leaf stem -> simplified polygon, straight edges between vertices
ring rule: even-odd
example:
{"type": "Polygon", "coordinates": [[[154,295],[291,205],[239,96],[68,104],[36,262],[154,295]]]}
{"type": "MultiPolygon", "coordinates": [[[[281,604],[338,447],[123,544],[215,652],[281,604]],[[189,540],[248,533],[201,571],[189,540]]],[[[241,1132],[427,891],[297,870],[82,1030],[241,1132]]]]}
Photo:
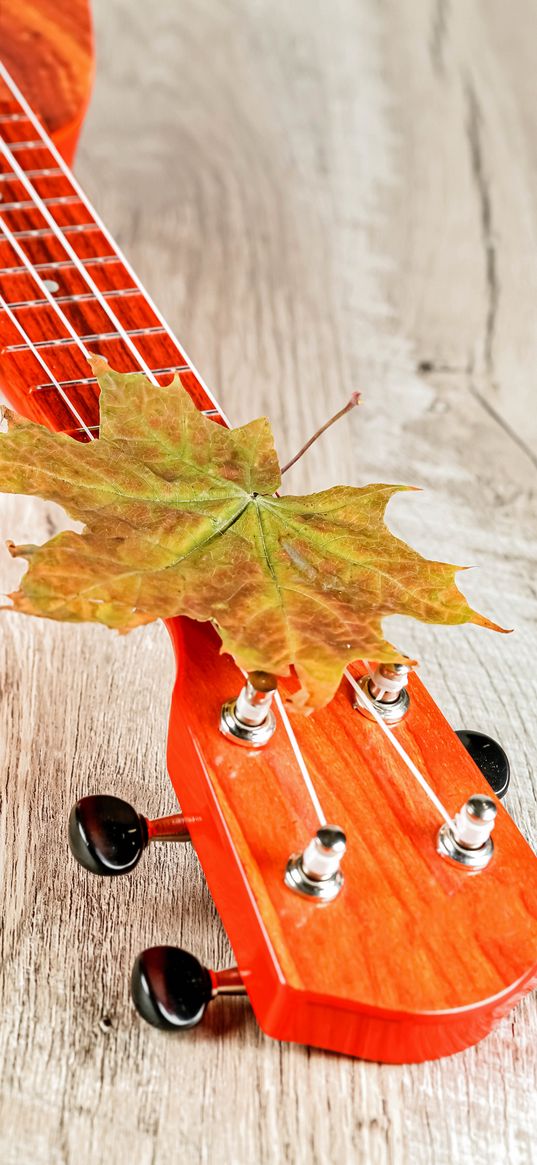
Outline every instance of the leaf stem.
{"type": "Polygon", "coordinates": [[[292,459],[281,468],[281,476],[291,468],[306,452],[317,439],[330,427],[337,421],[356,406],[361,403],[361,392],[353,392],[346,405],[333,415],[324,425],[320,427],[302,447],[292,459]]]}

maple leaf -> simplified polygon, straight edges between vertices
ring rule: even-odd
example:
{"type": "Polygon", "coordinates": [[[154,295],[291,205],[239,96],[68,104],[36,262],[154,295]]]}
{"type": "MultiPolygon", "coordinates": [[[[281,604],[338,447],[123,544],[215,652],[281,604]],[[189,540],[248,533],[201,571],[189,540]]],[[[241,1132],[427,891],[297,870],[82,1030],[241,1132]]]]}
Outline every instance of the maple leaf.
{"type": "Polygon", "coordinates": [[[387,502],[405,486],[374,484],[359,488],[340,486],[307,496],[274,496],[282,481],[269,421],[264,417],[230,431],[199,413],[177,376],[167,387],[154,386],[143,374],[118,374],[97,356],[92,363],[100,385],[100,439],[86,445],[6,411],[8,431],[0,435],[0,471],[3,491],[36,495],[56,502],[85,525],[82,533],[62,532],[42,546],[9,546],[12,554],[30,560],[19,590],[9,596],[16,611],[67,621],[93,621],[124,632],[156,619],[184,615],[215,624],[225,649],[245,671],[262,670],[286,677],[293,666],[302,686],[299,701],[307,709],[326,704],[337,689],[345,665],[359,658],[390,662],[406,658],[384,639],[381,620],[389,614],[405,614],[429,623],[456,624],[470,622],[502,630],[472,610],[455,584],[456,566],[425,559],[391,533],[383,520],[387,502]]]}

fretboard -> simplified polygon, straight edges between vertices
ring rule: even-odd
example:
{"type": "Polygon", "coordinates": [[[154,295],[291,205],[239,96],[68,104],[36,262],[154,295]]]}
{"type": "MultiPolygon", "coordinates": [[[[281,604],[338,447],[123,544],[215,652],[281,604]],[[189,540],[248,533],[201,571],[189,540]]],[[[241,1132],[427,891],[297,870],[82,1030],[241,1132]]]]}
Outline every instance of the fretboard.
{"type": "Polygon", "coordinates": [[[220,408],[200,378],[169,327],[95,211],[39,121],[7,73],[0,64],[0,380],[2,391],[19,412],[83,441],[98,435],[98,388],[87,361],[87,353],[103,355],[114,369],[124,372],[143,371],[164,384],[175,371],[199,408],[217,420],[224,418],[220,408]]]}

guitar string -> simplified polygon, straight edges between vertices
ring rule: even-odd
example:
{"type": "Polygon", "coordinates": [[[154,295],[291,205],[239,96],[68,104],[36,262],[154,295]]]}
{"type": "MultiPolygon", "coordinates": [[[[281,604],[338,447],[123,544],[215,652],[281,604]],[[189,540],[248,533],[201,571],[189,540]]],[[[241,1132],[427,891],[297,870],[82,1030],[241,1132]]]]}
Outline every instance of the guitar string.
{"type": "MultiPolygon", "coordinates": [[[[375,719],[405,763],[445,820],[450,821],[451,819],[441,802],[395,737],[387,727],[370,701],[359,688],[358,693],[359,698],[370,710],[375,719]]],[[[301,771],[304,780],[314,807],[321,824],[326,824],[326,819],[313,786],[299,746],[280,697],[278,697],[279,710],[301,771]]],[[[86,351],[64,314],[58,306],[37,274],[33,272],[32,267],[15,239],[11,240],[27,268],[46,296],[53,308],[62,319],[67,328],[86,356],[86,351]]],[[[71,249],[61,234],[55,220],[49,215],[50,224],[68,254],[71,249]]],[[[95,286],[92,279],[88,278],[85,270],[80,263],[79,268],[90,286],[95,286]]],[[[32,183],[27,181],[26,186],[33,198],[34,190],[32,183]]],[[[356,683],[350,673],[345,673],[354,687],[356,683]]],[[[81,424],[92,440],[93,436],[83,423],[81,424]]],[[[120,323],[117,321],[120,333],[126,338],[120,323]]],[[[110,317],[116,322],[115,313],[111,312],[110,317]]],[[[17,166],[10,150],[9,152],[13,163],[17,166]]],[[[39,197],[37,195],[36,204],[39,209],[39,197]]],[[[39,123],[35,123],[40,133],[39,123]]],[[[66,169],[66,177],[71,177],[66,169]]],[[[75,416],[74,406],[70,406],[75,416]]],[[[111,244],[115,247],[114,241],[110,239],[111,244]]],[[[62,397],[68,395],[62,392],[62,397]]],[[[143,366],[147,369],[144,361],[143,366]]],[[[93,208],[89,207],[91,213],[93,208]]],[[[138,354],[136,349],[137,360],[138,354]]]]}
{"type": "MultiPolygon", "coordinates": [[[[37,130],[46,148],[53,154],[64,174],[74,188],[120,259],[124,261],[125,269],[145,296],[145,290],[134,272],[81,189],[16,85],[12,80],[5,66],[0,61],[0,74],[37,130]]],[[[37,193],[34,187],[16,161],[8,147],[0,139],[0,144],[15,172],[20,171],[23,184],[67,253],[73,256],[73,261],[88,285],[97,291],[97,298],[102,299],[96,286],[37,193]]],[[[369,710],[400,757],[446,821],[451,822],[451,817],[393,733],[387,727],[369,699],[360,688],[357,693],[362,702],[369,710]]],[[[321,825],[327,822],[323,812],[297,740],[279,695],[277,699],[280,714],[312,803],[321,825]]],[[[128,335],[115,315],[103,300],[107,313],[116,325],[118,332],[130,346],[128,335]]],[[[155,384],[155,379],[136,348],[132,344],[133,355],[155,384]]],[[[154,308],[156,316],[162,320],[165,329],[180,351],[184,351],[161,314],[154,308]]],[[[202,386],[214,402],[223,420],[229,425],[228,420],[196,371],[191,365],[202,386]]],[[[51,295],[46,294],[52,307],[61,317],[65,316],[51,295]]],[[[29,259],[25,264],[38,284],[42,282],[32,269],[29,259]]],[[[348,668],[345,673],[352,686],[358,688],[348,668]]],[[[147,301],[153,307],[152,301],[146,296],[147,301]]]]}
{"type": "MultiPolygon", "coordinates": [[[[281,698],[277,696],[278,709],[296,761],[316,815],[321,825],[325,825],[327,820],[316,793],[295,733],[290,723],[281,698]]],[[[0,218],[0,227],[33,279],[40,288],[68,331],[73,337],[87,358],[87,353],[81,340],[75,333],[67,318],[48,290],[20,245],[0,218]]],[[[15,161],[12,152],[0,138],[0,147],[16,174],[18,170],[25,177],[21,178],[37,209],[46,209],[35,188],[15,161]]],[[[75,264],[90,287],[97,287],[66,240],[52,216],[47,213],[46,218],[52,230],[68,254],[74,255],[77,260],[75,264]]],[[[129,345],[133,351],[137,361],[148,374],[154,383],[158,383],[133,344],[129,345]]],[[[107,313],[116,324],[118,332],[126,341],[128,338],[120,322],[112,311],[107,313]]],[[[165,323],[159,312],[155,310],[155,315],[163,320],[163,325],[175,344],[179,352],[184,353],[171,331],[165,323]]],[[[209,397],[214,403],[216,410],[227,425],[231,427],[227,418],[220,408],[212,394],[206,390],[209,397]]],[[[32,115],[30,119],[36,126],[46,146],[50,149],[53,143],[49,145],[48,138],[32,115]]],[[[120,259],[124,257],[112,238],[103,227],[103,232],[120,259]]],[[[125,259],[125,268],[145,296],[145,291],[125,259]]],[[[70,172],[63,164],[59,154],[58,160],[66,176],[76,190],[77,187],[70,172]]],[[[99,221],[92,207],[80,191],[82,199],[99,225],[99,221]]],[[[40,357],[40,362],[45,368],[53,383],[57,386],[57,381],[46,367],[46,363],[40,357]]],[[[0,61],[0,75],[6,79],[9,75],[0,61]]],[[[92,440],[96,439],[82,421],[84,429],[92,440]]],[[[13,82],[12,90],[19,99],[19,92],[13,82]]],[[[192,369],[205,389],[204,383],[191,365],[192,369]]],[[[73,405],[70,410],[80,419],[76,413],[73,405]]],[[[15,320],[21,335],[23,331],[15,320]]],[[[146,297],[147,302],[152,306],[151,301],[146,297]]],[[[11,319],[14,313],[9,312],[11,319]]],[[[29,105],[27,112],[31,113],[29,105]]],[[[62,392],[64,398],[68,395],[62,392]]],[[[25,103],[21,101],[24,109],[25,103]]]]}
{"type": "MultiPolygon", "coordinates": [[[[32,198],[37,209],[45,220],[76,268],[82,276],[136,360],[153,384],[157,383],[149,367],[131,338],[122,326],[117,316],[104,297],[98,286],[82,263],[79,257],[43,201],[32,182],[27,177],[23,168],[19,165],[7,143],[0,138],[0,150],[19,179],[32,198]]],[[[36,274],[32,272],[32,276],[49,302],[63,319],[68,332],[76,339],[74,330],[42,281],[36,274]]],[[[2,221],[0,225],[4,234],[17,249],[20,245],[2,221]]],[[[29,261],[24,260],[24,265],[30,270],[29,261]]],[[[87,351],[82,350],[87,359],[87,351]]]]}
{"type": "Polygon", "coordinates": [[[373,717],[375,721],[411,773],[444,820],[449,826],[452,822],[452,817],[442,802],[403,747],[393,731],[385,722],[372,701],[361,688],[352,673],[346,668],[344,674],[346,678],[352,686],[357,698],[362,705],[373,717]]]}
{"type": "MultiPolygon", "coordinates": [[[[16,254],[53,309],[61,320],[64,327],[80,350],[88,362],[90,353],[62,309],[54,298],[46,283],[35,269],[19,242],[5,222],[2,213],[0,213],[0,231],[16,254]]],[[[0,138],[0,149],[3,143],[0,138]]],[[[0,206],[0,212],[4,209],[0,206]]]]}
{"type": "Polygon", "coordinates": [[[125,270],[143,295],[146,301],[177,349],[182,353],[205,393],[226,424],[231,427],[229,420],[193,362],[180,344],[178,339],[168,322],[147,291],[121,249],[112,236],[98,213],[66,163],[52,140],[44,128],[2,61],[0,59],[0,76],[37,132],[51,156],[55,159],[57,166],[77,194],[82,204],[86,207],[99,230],[121,262],[125,270]]]}
{"type": "Polygon", "coordinates": [[[286,730],[301,774],[320,824],[322,827],[328,823],[320,802],[294,731],[291,724],[281,696],[277,691],[275,699],[282,722],[286,730]]]}
{"type": "Polygon", "coordinates": [[[8,303],[2,295],[0,295],[0,306],[6,313],[14,325],[18,330],[21,336],[52,382],[67,406],[88,436],[91,441],[95,439],[93,434],[80,414],[48,367],[46,362],[28,335],[8,303]]]}
{"type": "MultiPolygon", "coordinates": [[[[274,699],[290,741],[292,749],[303,779],[309,793],[311,801],[321,826],[327,825],[327,819],[322,807],[309,773],[295,733],[290,721],[280,693],[276,691],[274,699]]],[[[241,668],[244,679],[248,680],[248,672],[241,668]]]]}

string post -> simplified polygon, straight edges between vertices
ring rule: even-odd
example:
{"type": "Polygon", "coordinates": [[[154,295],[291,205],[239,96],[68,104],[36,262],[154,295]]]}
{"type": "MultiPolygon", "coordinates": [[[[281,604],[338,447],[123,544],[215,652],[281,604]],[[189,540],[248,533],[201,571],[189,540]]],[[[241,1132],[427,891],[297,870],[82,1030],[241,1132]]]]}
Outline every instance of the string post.
{"type": "Polygon", "coordinates": [[[261,670],[248,673],[245,684],[235,699],[226,702],[222,707],[220,719],[220,730],[225,737],[233,742],[249,748],[263,748],[272,737],[276,728],[276,720],[271,706],[277,687],[277,677],[261,670]]]}
{"type": "Polygon", "coordinates": [[[341,862],[346,850],[346,835],[338,825],[324,825],[316,833],[301,853],[291,855],[287,864],[284,881],[287,887],[306,897],[322,901],[331,901],[338,895],[342,888],[344,880],[341,868],[341,862]]]}
{"type": "Polygon", "coordinates": [[[470,797],[453,819],[452,823],[443,825],[439,831],[437,844],[438,852],[444,857],[472,871],[482,870],[489,864],[494,851],[494,844],[491,836],[497,813],[497,808],[493,799],[486,795],[478,794],[470,797]]]}
{"type": "MultiPolygon", "coordinates": [[[[399,723],[407,713],[410,705],[410,698],[407,690],[408,676],[411,669],[403,663],[385,663],[377,665],[375,670],[365,674],[358,682],[360,688],[385,722],[392,725],[399,723]]],[[[368,703],[361,701],[356,697],[354,701],[354,707],[370,720],[376,719],[368,703]]]]}

